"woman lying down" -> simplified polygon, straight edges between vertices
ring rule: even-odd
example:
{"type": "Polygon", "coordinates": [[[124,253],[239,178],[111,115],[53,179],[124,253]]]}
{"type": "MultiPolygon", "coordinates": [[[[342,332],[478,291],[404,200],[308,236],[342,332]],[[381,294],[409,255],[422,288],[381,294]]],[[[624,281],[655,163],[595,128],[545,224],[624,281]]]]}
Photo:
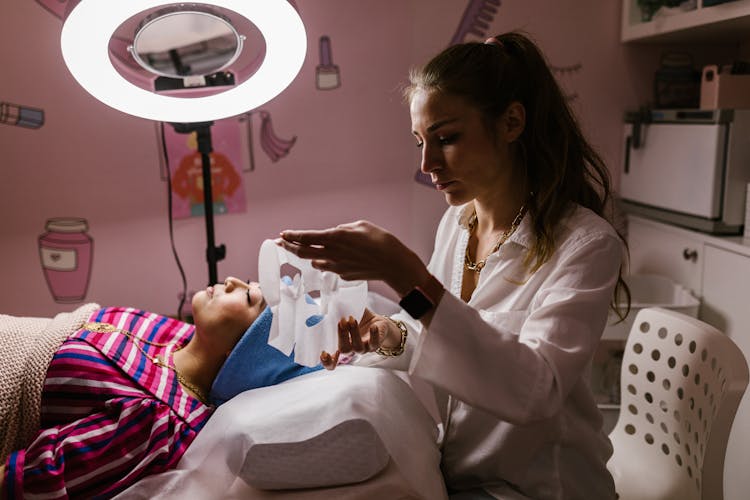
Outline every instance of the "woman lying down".
{"type": "MultiPolygon", "coordinates": [[[[114,496],[145,476],[173,469],[208,420],[215,405],[246,389],[271,385],[320,368],[303,366],[267,344],[272,315],[257,284],[230,278],[195,295],[192,302],[195,326],[136,309],[90,306],[94,309],[51,346],[50,362],[39,365],[43,382],[35,399],[36,411],[2,408],[0,432],[3,458],[0,474],[2,497],[85,498],[114,496]],[[41,423],[28,433],[22,432],[25,419],[24,415],[41,415],[41,423]]],[[[0,315],[0,339],[4,347],[10,337],[0,315]]],[[[18,383],[15,391],[29,395],[29,384],[18,383]]],[[[0,403],[9,400],[5,387],[0,387],[0,403]]],[[[34,352],[37,359],[46,353],[34,352]]],[[[17,376],[29,378],[29,372],[17,376]]]]}

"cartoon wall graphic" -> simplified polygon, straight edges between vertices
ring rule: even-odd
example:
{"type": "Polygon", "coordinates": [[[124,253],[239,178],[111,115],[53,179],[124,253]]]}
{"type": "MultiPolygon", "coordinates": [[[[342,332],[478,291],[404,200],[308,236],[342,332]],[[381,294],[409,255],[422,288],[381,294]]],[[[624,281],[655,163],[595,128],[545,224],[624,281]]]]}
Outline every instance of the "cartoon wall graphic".
{"type": "MultiPolygon", "coordinates": [[[[174,218],[187,218],[193,216],[203,216],[205,212],[202,170],[202,157],[197,148],[196,133],[184,134],[176,132],[174,128],[167,124],[161,124],[165,150],[166,164],[172,179],[172,211],[174,218]]],[[[211,135],[213,151],[210,155],[211,186],[214,214],[241,213],[246,211],[245,191],[242,187],[242,180],[239,167],[242,163],[242,156],[240,130],[235,119],[216,120],[211,127],[211,135]]]]}
{"type": "Polygon", "coordinates": [[[251,171],[255,170],[255,157],[253,145],[253,116],[259,116],[261,120],[259,141],[263,150],[271,161],[275,163],[289,154],[297,139],[296,135],[288,139],[278,136],[274,130],[272,119],[270,113],[264,110],[256,110],[245,113],[240,119],[240,122],[246,123],[249,166],[247,170],[251,171]]]}
{"type": "Polygon", "coordinates": [[[39,129],[44,123],[44,111],[41,109],[18,105],[6,102],[0,102],[0,123],[21,127],[33,129],[39,129]]]}
{"type": "Polygon", "coordinates": [[[339,67],[333,63],[332,51],[330,38],[324,35],[319,38],[319,64],[316,68],[316,88],[319,90],[332,90],[338,88],[341,84],[339,67]]]}
{"type": "Polygon", "coordinates": [[[568,66],[558,66],[550,64],[550,69],[556,77],[557,81],[564,93],[566,98],[570,102],[576,100],[578,97],[578,93],[572,90],[568,90],[570,77],[578,73],[582,70],[582,63],[576,63],[568,66]]]}
{"type": "Polygon", "coordinates": [[[451,40],[449,45],[453,45],[464,42],[467,35],[471,34],[484,39],[488,36],[487,31],[495,17],[501,4],[501,0],[470,0],[460,21],[456,31],[451,40]]]}
{"type": "Polygon", "coordinates": [[[86,219],[74,217],[57,217],[46,220],[45,231],[38,239],[38,247],[42,269],[49,289],[55,301],[59,303],[73,303],[83,301],[87,292],[93,260],[93,240],[88,233],[88,223],[86,219]]]}
{"type": "Polygon", "coordinates": [[[297,137],[293,136],[289,139],[282,138],[275,133],[270,113],[261,109],[259,113],[261,117],[261,124],[260,139],[261,147],[271,160],[275,162],[288,155],[296,141],[297,137]]]}
{"type": "Polygon", "coordinates": [[[39,5],[59,19],[63,19],[67,6],[68,0],[36,0],[39,5]]]}

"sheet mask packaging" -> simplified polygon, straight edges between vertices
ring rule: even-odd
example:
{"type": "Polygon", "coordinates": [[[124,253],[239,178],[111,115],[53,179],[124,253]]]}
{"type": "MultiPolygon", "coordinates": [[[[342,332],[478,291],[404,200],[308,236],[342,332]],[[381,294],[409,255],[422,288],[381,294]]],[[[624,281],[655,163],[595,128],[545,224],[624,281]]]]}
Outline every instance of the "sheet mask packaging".
{"type": "Polygon", "coordinates": [[[267,343],[289,356],[294,350],[294,362],[308,366],[319,364],[321,351],[332,353],[338,348],[338,321],[343,317],[361,318],[366,305],[368,288],[366,281],[346,281],[333,273],[314,269],[309,260],[302,259],[278,246],[273,240],[264,240],[259,253],[259,279],[261,290],[274,315],[267,343]],[[287,269],[292,269],[292,276],[281,274],[287,269]]]}

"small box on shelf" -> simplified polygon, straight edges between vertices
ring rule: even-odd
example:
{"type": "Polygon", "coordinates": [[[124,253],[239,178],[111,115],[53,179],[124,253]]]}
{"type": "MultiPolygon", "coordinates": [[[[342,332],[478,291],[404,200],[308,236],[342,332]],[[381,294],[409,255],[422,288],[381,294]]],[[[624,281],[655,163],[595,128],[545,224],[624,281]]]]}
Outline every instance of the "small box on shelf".
{"type": "Polygon", "coordinates": [[[708,65],[703,68],[700,89],[700,109],[739,109],[750,108],[750,74],[734,74],[727,69],[723,69],[716,65],[708,65]]]}

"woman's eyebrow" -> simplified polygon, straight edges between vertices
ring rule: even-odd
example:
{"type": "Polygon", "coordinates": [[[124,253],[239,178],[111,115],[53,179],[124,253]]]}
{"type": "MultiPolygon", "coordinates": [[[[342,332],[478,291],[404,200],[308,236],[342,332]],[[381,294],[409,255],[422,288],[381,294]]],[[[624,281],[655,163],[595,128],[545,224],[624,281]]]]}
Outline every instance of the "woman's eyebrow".
{"type": "Polygon", "coordinates": [[[427,132],[432,132],[444,126],[445,125],[458,121],[458,118],[452,118],[448,119],[442,120],[436,122],[427,127],[427,132]]]}

